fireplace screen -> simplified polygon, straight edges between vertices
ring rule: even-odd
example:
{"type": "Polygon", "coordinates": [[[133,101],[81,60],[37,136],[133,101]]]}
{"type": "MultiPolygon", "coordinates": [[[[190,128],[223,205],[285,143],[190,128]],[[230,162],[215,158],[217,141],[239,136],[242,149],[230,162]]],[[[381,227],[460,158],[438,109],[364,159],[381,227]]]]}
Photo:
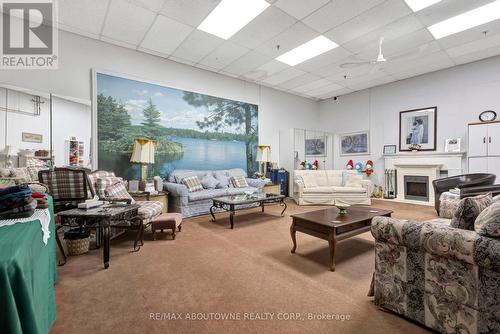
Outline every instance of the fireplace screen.
{"type": "Polygon", "coordinates": [[[429,176],[404,176],[404,187],[405,199],[412,200],[425,201],[429,201],[429,176]]]}

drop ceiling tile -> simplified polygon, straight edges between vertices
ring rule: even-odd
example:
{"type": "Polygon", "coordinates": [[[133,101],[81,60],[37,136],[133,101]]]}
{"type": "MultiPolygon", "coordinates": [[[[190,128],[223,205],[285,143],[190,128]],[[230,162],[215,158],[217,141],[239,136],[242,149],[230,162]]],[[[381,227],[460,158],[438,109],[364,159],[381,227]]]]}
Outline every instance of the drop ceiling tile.
{"type": "Polygon", "coordinates": [[[500,34],[499,34],[488,37],[479,39],[475,41],[468,43],[452,48],[446,50],[446,52],[450,57],[455,58],[463,56],[467,54],[478,52],[489,49],[496,46],[500,46],[500,34]]]}
{"type": "Polygon", "coordinates": [[[306,0],[308,1],[300,0],[280,0],[274,3],[279,8],[290,15],[300,20],[318,9],[330,1],[328,0],[306,0]]]}
{"type": "Polygon", "coordinates": [[[129,43],[122,41],[113,39],[105,36],[101,36],[100,40],[104,42],[119,46],[121,47],[133,49],[135,50],[137,46],[134,44],[129,43]]]}
{"type": "Polygon", "coordinates": [[[394,81],[394,78],[393,78],[389,76],[384,76],[386,77],[382,77],[369,81],[365,81],[357,83],[347,85],[347,88],[354,90],[354,91],[361,90],[389,83],[394,81]]]}
{"type": "Polygon", "coordinates": [[[254,19],[229,39],[231,41],[251,49],[254,49],[266,41],[277,35],[297,22],[297,20],[274,6],[270,6],[254,19]]]}
{"type": "Polygon", "coordinates": [[[343,0],[334,0],[323,7],[302,20],[304,23],[321,33],[325,32],[359,15],[365,11],[375,6],[384,2],[386,0],[351,0],[347,1],[343,0]]]}
{"type": "Polygon", "coordinates": [[[455,16],[479,7],[492,2],[495,0],[442,0],[442,1],[432,6],[426,8],[416,13],[418,17],[424,25],[429,26],[455,16]]]}
{"type": "Polygon", "coordinates": [[[398,60],[384,64],[382,70],[387,73],[393,75],[397,78],[402,74],[414,73],[417,75],[424,73],[431,72],[440,69],[448,67],[454,66],[454,63],[444,51],[440,51],[425,56],[410,60],[404,59],[398,60]]]}
{"type": "Polygon", "coordinates": [[[202,31],[198,30],[194,30],[181,44],[174,52],[173,55],[174,57],[183,59],[197,63],[203,58],[214,50],[224,42],[224,40],[220,38],[202,31]]]}
{"type": "Polygon", "coordinates": [[[103,25],[109,0],[67,0],[59,2],[58,22],[63,25],[59,28],[64,30],[64,26],[68,26],[74,28],[78,31],[89,33],[93,36],[100,35],[103,25]]]}
{"type": "Polygon", "coordinates": [[[290,67],[283,63],[276,60],[272,60],[265,64],[254,70],[248,72],[243,75],[244,78],[252,80],[257,80],[261,81],[290,67]]]}
{"type": "Polygon", "coordinates": [[[60,23],[58,23],[58,28],[59,30],[63,30],[68,32],[98,40],[100,39],[100,33],[94,33],[82,30],[81,29],[70,26],[60,23]]]}
{"type": "Polygon", "coordinates": [[[124,0],[113,0],[110,5],[108,13],[102,34],[105,37],[137,46],[141,41],[152,24],[157,14],[143,8],[130,3],[124,0]]]}
{"type": "Polygon", "coordinates": [[[185,59],[176,57],[174,56],[169,56],[168,59],[176,62],[192,66],[196,65],[195,64],[195,62],[185,59]]]}
{"type": "Polygon", "coordinates": [[[407,49],[401,54],[392,56],[387,62],[381,64],[381,67],[389,73],[396,73],[399,71],[420,63],[427,64],[431,64],[435,61],[438,62],[444,58],[450,60],[446,53],[442,52],[440,47],[436,42],[432,42],[413,49],[407,49]]]}
{"type": "Polygon", "coordinates": [[[271,58],[256,51],[251,51],[249,52],[233,62],[224,68],[224,72],[232,73],[237,76],[239,76],[249,72],[249,71],[253,70],[270,61],[271,58]]]}
{"type": "Polygon", "coordinates": [[[312,74],[310,73],[306,73],[304,74],[296,77],[279,84],[279,87],[285,89],[292,89],[317,80],[321,78],[320,77],[312,74]]]}
{"type": "Polygon", "coordinates": [[[199,63],[203,65],[218,69],[220,70],[250,51],[246,48],[238,45],[229,41],[225,41],[225,42],[211,53],[202,59],[199,63]]]}
{"type": "Polygon", "coordinates": [[[413,15],[408,15],[395,21],[352,40],[342,45],[346,49],[354,53],[359,53],[366,50],[374,50],[378,51],[379,38],[384,37],[384,46],[389,45],[395,40],[402,38],[416,31],[425,30],[429,36],[433,39],[432,37],[423,24],[413,15]]]}
{"type": "Polygon", "coordinates": [[[307,94],[317,97],[323,96],[326,94],[330,94],[334,92],[338,92],[340,90],[344,89],[344,87],[334,83],[331,83],[327,85],[319,88],[318,88],[308,91],[307,94]]]}
{"type": "Polygon", "coordinates": [[[319,35],[318,33],[301,22],[298,22],[278,35],[272,38],[256,48],[256,50],[271,57],[275,58],[298,46],[299,46],[311,40],[319,35]],[[279,45],[279,48],[276,46],[279,45]]]}
{"type": "Polygon", "coordinates": [[[175,20],[192,26],[193,27],[198,27],[208,14],[218,5],[221,0],[165,0],[165,3],[160,13],[175,20]]]}
{"type": "Polygon", "coordinates": [[[342,47],[338,47],[334,49],[324,53],[320,55],[310,59],[295,66],[295,67],[308,72],[312,72],[331,64],[335,63],[352,55],[353,54],[346,50],[342,47]]]}
{"type": "Polygon", "coordinates": [[[342,89],[331,91],[331,92],[316,96],[316,98],[320,99],[321,100],[337,97],[353,92],[354,91],[348,88],[342,88],[342,89]]]}
{"type": "Polygon", "coordinates": [[[194,29],[194,28],[161,15],[158,15],[153,25],[142,42],[139,49],[146,49],[156,51],[166,55],[170,55],[194,29]]]}
{"type": "Polygon", "coordinates": [[[452,57],[453,61],[457,64],[463,64],[483,59],[500,55],[500,46],[496,45],[489,48],[464,54],[456,57],[452,57]]]}
{"type": "Polygon", "coordinates": [[[308,83],[292,89],[293,91],[301,93],[307,93],[310,91],[326,86],[332,84],[331,82],[325,79],[318,79],[320,80],[313,81],[308,83]]]}
{"type": "Polygon", "coordinates": [[[491,22],[475,27],[471,29],[442,38],[437,41],[444,48],[442,49],[447,49],[478,40],[486,38],[490,36],[495,35],[500,33],[500,20],[496,20],[491,22]],[[484,31],[488,31],[485,37],[484,31]]]}
{"type": "Polygon", "coordinates": [[[278,85],[295,77],[296,77],[306,73],[305,72],[292,67],[291,67],[287,69],[269,77],[261,81],[264,83],[271,85],[278,85]]]}
{"type": "Polygon", "coordinates": [[[404,2],[400,0],[387,0],[387,1],[364,12],[360,15],[328,31],[324,35],[339,44],[345,43],[386,25],[412,13],[410,9],[406,6],[404,2]]]}
{"type": "MultiPolygon", "coordinates": [[[[141,7],[152,11],[157,12],[161,10],[164,4],[165,0],[125,0],[127,1],[141,7]]],[[[63,2],[65,1],[67,0],[63,0],[63,2]]]]}

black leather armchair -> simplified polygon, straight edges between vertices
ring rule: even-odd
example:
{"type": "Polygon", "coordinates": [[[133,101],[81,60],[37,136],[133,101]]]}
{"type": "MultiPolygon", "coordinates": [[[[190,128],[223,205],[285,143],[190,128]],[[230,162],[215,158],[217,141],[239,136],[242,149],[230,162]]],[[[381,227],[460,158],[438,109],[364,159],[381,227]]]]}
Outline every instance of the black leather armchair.
{"type": "Polygon", "coordinates": [[[460,188],[460,198],[469,197],[490,192],[495,195],[500,193],[500,185],[494,185],[496,175],[487,173],[477,173],[475,174],[467,174],[443,178],[435,180],[433,182],[435,197],[435,211],[439,214],[440,201],[439,199],[441,194],[453,188],[460,188]]]}

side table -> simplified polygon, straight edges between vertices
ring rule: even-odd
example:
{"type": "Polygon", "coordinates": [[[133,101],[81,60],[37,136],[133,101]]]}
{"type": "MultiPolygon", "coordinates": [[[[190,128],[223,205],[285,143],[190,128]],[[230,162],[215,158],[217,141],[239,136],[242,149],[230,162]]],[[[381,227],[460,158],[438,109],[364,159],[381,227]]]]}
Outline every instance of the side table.
{"type": "Polygon", "coordinates": [[[263,187],[263,192],[268,193],[277,194],[281,194],[281,188],[280,184],[268,184],[263,187]]]}
{"type": "Polygon", "coordinates": [[[168,192],[164,192],[162,191],[155,194],[151,194],[147,192],[128,192],[135,201],[154,201],[161,202],[163,205],[162,213],[167,213],[168,211],[168,192]]]}

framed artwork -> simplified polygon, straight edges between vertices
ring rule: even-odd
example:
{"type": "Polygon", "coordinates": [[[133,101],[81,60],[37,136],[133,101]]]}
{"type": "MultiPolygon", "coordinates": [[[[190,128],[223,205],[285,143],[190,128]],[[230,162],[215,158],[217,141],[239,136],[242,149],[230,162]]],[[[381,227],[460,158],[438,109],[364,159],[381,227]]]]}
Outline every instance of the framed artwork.
{"type": "Polygon", "coordinates": [[[322,136],[317,138],[311,139],[305,139],[305,155],[308,156],[325,156],[326,148],[326,141],[325,136],[322,136]]]}
{"type": "Polygon", "coordinates": [[[397,146],[395,145],[384,145],[383,154],[386,155],[396,154],[397,148],[397,146]]]}
{"type": "Polygon", "coordinates": [[[365,155],[370,153],[369,136],[369,131],[365,131],[361,132],[346,134],[340,134],[340,156],[359,155],[365,155]]]}
{"type": "Polygon", "coordinates": [[[399,133],[399,151],[412,151],[411,146],[420,145],[419,151],[436,151],[437,121],[437,107],[428,107],[430,108],[414,109],[415,110],[401,111],[400,113],[399,126],[400,124],[399,133]]]}
{"type": "Polygon", "coordinates": [[[461,152],[461,138],[451,138],[445,140],[445,152],[461,152]]]}
{"type": "Polygon", "coordinates": [[[43,136],[42,134],[38,134],[32,133],[22,132],[22,140],[23,142],[38,143],[42,143],[43,141],[43,136]]]}

